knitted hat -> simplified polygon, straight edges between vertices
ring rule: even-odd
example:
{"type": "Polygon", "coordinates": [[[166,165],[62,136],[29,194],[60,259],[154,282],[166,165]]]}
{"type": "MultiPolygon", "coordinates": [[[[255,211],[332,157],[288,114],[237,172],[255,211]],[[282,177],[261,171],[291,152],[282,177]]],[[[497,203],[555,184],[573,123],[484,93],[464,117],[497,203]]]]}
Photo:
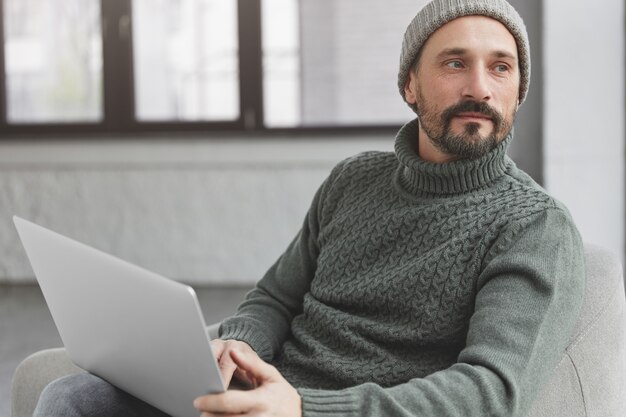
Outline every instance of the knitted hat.
{"type": "Polygon", "coordinates": [[[405,84],[412,66],[417,58],[422,47],[430,36],[439,28],[445,24],[457,18],[470,15],[480,15],[490,17],[499,21],[506,27],[516,40],[518,53],[520,76],[519,99],[520,105],[525,99],[528,91],[530,79],[530,56],[528,36],[523,20],[514,8],[506,0],[433,0],[421,9],[408,26],[405,33],[400,58],[400,66],[398,76],[398,85],[401,96],[405,99],[405,84]]]}

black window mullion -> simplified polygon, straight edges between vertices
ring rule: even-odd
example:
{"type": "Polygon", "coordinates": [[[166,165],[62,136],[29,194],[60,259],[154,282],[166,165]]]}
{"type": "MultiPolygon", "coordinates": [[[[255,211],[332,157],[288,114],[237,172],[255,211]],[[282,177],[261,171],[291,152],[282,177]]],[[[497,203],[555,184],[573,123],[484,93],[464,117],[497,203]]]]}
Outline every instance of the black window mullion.
{"type": "Polygon", "coordinates": [[[117,131],[122,130],[129,130],[135,122],[134,111],[134,92],[132,46],[132,13],[131,0],[101,0],[103,52],[103,70],[104,124],[107,130],[117,131]]]}
{"type": "Polygon", "coordinates": [[[239,64],[240,94],[240,116],[245,130],[257,130],[263,128],[263,120],[262,55],[261,30],[261,0],[238,0],[238,7],[239,64]]]}

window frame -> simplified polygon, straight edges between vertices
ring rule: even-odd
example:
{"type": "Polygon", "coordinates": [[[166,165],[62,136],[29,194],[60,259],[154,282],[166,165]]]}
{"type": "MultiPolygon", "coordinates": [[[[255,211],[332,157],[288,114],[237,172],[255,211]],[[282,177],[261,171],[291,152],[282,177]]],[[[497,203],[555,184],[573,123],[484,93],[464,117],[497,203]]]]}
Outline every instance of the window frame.
{"type": "Polygon", "coordinates": [[[263,102],[263,86],[261,28],[261,0],[237,0],[239,48],[239,96],[240,110],[238,119],[231,121],[138,121],[135,116],[135,93],[133,59],[132,18],[132,0],[100,0],[103,62],[103,120],[99,122],[8,123],[8,114],[4,38],[4,0],[0,0],[0,137],[9,135],[15,136],[45,137],[62,135],[69,137],[100,136],[113,133],[117,136],[131,136],[160,133],[165,134],[195,132],[206,134],[218,133],[222,135],[226,133],[284,136],[369,133],[373,134],[395,132],[400,125],[334,125],[283,127],[268,127],[264,125],[263,102]],[[125,20],[128,24],[122,33],[121,26],[125,20]]]}

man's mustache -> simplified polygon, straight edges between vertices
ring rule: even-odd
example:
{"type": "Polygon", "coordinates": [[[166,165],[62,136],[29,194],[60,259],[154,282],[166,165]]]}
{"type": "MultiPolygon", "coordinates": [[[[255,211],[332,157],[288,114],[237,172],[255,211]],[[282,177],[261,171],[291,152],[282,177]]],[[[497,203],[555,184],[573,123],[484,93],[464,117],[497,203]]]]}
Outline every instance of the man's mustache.
{"type": "Polygon", "coordinates": [[[491,119],[497,132],[499,129],[503,122],[503,116],[498,112],[486,103],[473,101],[464,101],[448,108],[443,112],[442,117],[446,125],[449,125],[454,117],[458,116],[463,113],[479,113],[491,119]]]}

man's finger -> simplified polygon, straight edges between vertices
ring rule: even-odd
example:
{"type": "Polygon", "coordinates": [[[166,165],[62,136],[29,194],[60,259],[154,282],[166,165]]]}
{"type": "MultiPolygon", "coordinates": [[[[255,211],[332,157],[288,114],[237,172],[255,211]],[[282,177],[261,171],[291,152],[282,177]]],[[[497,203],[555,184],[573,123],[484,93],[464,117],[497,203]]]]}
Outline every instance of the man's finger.
{"type": "Polygon", "coordinates": [[[201,414],[200,417],[238,417],[247,416],[250,414],[231,414],[215,413],[211,413],[205,412],[201,414]]]}
{"type": "Polygon", "coordinates": [[[276,369],[272,366],[263,361],[259,356],[237,351],[230,351],[229,353],[232,359],[237,366],[244,371],[251,377],[260,382],[268,380],[272,380],[276,379],[277,373],[276,369]]]}
{"type": "Polygon", "coordinates": [[[238,391],[234,390],[218,394],[213,394],[200,397],[195,399],[193,404],[195,408],[202,412],[224,414],[243,414],[251,412],[258,404],[257,395],[252,391],[238,391]]]}
{"type": "Polygon", "coordinates": [[[227,387],[230,382],[234,374],[237,369],[237,365],[232,359],[229,355],[222,355],[218,363],[224,382],[227,387]]]}
{"type": "Polygon", "coordinates": [[[225,342],[219,339],[215,339],[210,341],[211,348],[215,357],[215,358],[219,360],[223,353],[225,348],[225,342]]]}

